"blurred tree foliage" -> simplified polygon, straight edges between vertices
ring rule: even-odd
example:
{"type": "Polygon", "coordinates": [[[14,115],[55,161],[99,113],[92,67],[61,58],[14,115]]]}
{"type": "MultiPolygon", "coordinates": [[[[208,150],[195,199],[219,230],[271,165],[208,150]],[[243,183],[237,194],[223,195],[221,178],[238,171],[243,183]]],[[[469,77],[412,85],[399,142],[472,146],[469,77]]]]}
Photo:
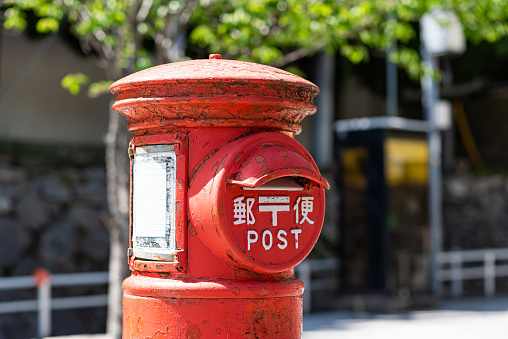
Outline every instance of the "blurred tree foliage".
{"type": "MultiPolygon", "coordinates": [[[[339,52],[355,64],[369,59],[369,55],[383,55],[388,46],[395,44],[398,48],[389,56],[413,78],[418,78],[422,71],[418,50],[418,20],[425,13],[437,8],[455,12],[463,25],[466,36],[472,42],[494,42],[508,35],[508,2],[501,0],[478,1],[474,0],[245,0],[221,1],[217,0],[5,0],[3,5],[4,25],[7,29],[24,30],[28,26],[27,13],[34,13],[36,18],[35,28],[39,33],[56,33],[65,24],[80,42],[83,51],[92,51],[99,56],[109,79],[117,79],[126,74],[158,64],[182,59],[187,55],[203,57],[208,53],[220,53],[226,58],[258,62],[283,67],[294,61],[321,51],[339,52]]],[[[65,86],[73,92],[85,83],[82,73],[67,76],[65,86]]],[[[107,83],[94,84],[92,91],[96,95],[107,88],[107,83]]]]}

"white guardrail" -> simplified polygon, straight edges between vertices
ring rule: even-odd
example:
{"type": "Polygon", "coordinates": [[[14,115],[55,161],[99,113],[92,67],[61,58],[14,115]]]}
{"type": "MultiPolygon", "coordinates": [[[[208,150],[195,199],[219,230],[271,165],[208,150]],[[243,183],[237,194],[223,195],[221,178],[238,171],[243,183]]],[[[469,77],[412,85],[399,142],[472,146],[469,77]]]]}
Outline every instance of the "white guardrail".
{"type": "MultiPolygon", "coordinates": [[[[108,272],[94,272],[51,275],[43,270],[33,276],[5,277],[0,278],[0,291],[37,288],[37,300],[10,301],[0,302],[0,315],[24,312],[38,312],[38,337],[42,338],[51,334],[51,311],[55,310],[100,307],[107,306],[108,298],[107,294],[52,298],[51,293],[53,287],[103,285],[109,282],[108,272]]],[[[439,269],[439,278],[441,282],[451,281],[451,295],[459,298],[463,292],[463,281],[471,279],[484,279],[484,292],[486,296],[494,296],[496,287],[495,282],[496,277],[508,277],[508,248],[501,249],[486,249],[443,252],[439,254],[437,259],[441,267],[448,267],[439,269]]],[[[303,313],[309,313],[311,309],[311,291],[339,288],[338,274],[334,274],[330,277],[316,279],[312,277],[314,272],[323,271],[339,271],[339,260],[335,258],[326,259],[306,259],[295,268],[296,275],[304,282],[305,288],[303,295],[303,313]]]]}
{"type": "Polygon", "coordinates": [[[485,296],[490,297],[495,294],[496,286],[496,277],[508,277],[508,264],[505,263],[508,261],[508,248],[503,248],[499,249],[487,249],[469,250],[445,252],[438,254],[438,261],[441,267],[445,264],[449,268],[441,268],[439,272],[439,278],[442,282],[447,281],[451,281],[451,295],[454,297],[460,297],[463,292],[463,281],[473,279],[483,279],[484,283],[484,292],[485,296]],[[504,265],[501,261],[505,261],[504,265]]]}
{"type": "MultiPolygon", "coordinates": [[[[484,296],[491,297],[496,293],[496,277],[508,277],[508,248],[501,248],[499,249],[489,249],[467,250],[445,252],[439,253],[437,259],[440,267],[438,279],[442,282],[451,281],[451,295],[454,297],[461,297],[463,293],[463,280],[483,279],[484,283],[484,296]]],[[[313,259],[306,259],[295,268],[296,275],[304,282],[305,288],[303,296],[303,301],[304,313],[309,313],[311,309],[311,291],[338,288],[338,276],[318,279],[312,279],[312,273],[317,271],[332,270],[339,270],[339,260],[332,258],[319,260],[313,259]]]]}
{"type": "MultiPolygon", "coordinates": [[[[61,274],[52,275],[42,269],[31,276],[0,277],[0,291],[9,290],[16,290],[37,288],[37,299],[0,302],[0,315],[7,314],[30,312],[38,312],[38,331],[37,336],[41,338],[49,336],[51,332],[51,310],[74,309],[107,306],[108,298],[107,294],[52,298],[52,287],[58,287],[104,285],[109,283],[108,272],[96,272],[61,274]]],[[[305,286],[303,297],[304,312],[309,314],[311,305],[311,290],[321,290],[337,288],[339,279],[335,276],[330,278],[312,279],[312,273],[317,271],[332,270],[338,270],[338,261],[335,257],[326,259],[306,259],[295,268],[297,276],[304,282],[305,286]]]]}
{"type": "Polygon", "coordinates": [[[5,290],[13,290],[37,288],[37,299],[33,300],[8,301],[0,302],[0,314],[7,314],[36,311],[38,315],[38,330],[37,337],[42,338],[51,335],[51,311],[56,310],[86,308],[107,306],[108,298],[107,294],[66,297],[52,298],[52,287],[103,285],[108,284],[109,280],[108,272],[95,272],[64,274],[58,274],[52,275],[48,272],[43,270],[37,270],[33,276],[24,276],[6,277],[0,278],[0,291],[5,290]]]}
{"type": "Polygon", "coordinates": [[[311,312],[311,290],[324,290],[338,288],[338,278],[339,260],[336,258],[328,258],[326,259],[307,259],[305,260],[295,267],[295,273],[298,278],[301,279],[305,287],[303,295],[303,312],[306,314],[311,312]],[[330,271],[333,270],[337,272],[331,277],[316,279],[312,279],[312,273],[319,271],[330,271]]]}

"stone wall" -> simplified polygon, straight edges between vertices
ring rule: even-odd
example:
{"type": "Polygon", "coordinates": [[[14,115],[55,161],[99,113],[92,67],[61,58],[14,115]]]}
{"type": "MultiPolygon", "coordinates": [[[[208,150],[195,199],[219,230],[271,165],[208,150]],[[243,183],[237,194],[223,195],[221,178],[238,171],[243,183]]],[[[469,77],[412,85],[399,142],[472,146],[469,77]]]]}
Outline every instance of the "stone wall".
{"type": "Polygon", "coordinates": [[[508,178],[499,175],[475,177],[470,174],[444,178],[443,213],[444,250],[474,249],[489,248],[508,248],[508,178]]]}
{"type": "MultiPolygon", "coordinates": [[[[480,176],[464,175],[446,177],[444,181],[443,210],[443,238],[445,251],[493,248],[508,248],[508,178],[501,175],[480,176]]],[[[463,281],[464,294],[469,295],[483,295],[484,283],[482,279],[476,279],[463,281]]],[[[496,294],[508,293],[508,277],[496,278],[496,294]]]]}
{"type": "MultiPolygon", "coordinates": [[[[102,220],[106,214],[106,190],[105,173],[102,159],[97,159],[79,150],[67,151],[77,161],[52,161],[55,159],[32,159],[22,162],[17,156],[2,154],[0,158],[0,277],[31,275],[36,268],[42,267],[53,273],[66,273],[96,271],[104,271],[108,270],[109,240],[108,232],[102,220]]],[[[106,308],[91,309],[60,311],[53,312],[53,335],[101,332],[105,332],[106,308]]],[[[9,338],[28,338],[36,336],[36,317],[35,312],[9,315],[0,315],[0,339],[9,338]]],[[[107,293],[107,287],[53,288],[54,297],[102,293],[107,293]]],[[[0,301],[31,299],[36,297],[35,290],[4,291],[0,293],[0,301]]]]}

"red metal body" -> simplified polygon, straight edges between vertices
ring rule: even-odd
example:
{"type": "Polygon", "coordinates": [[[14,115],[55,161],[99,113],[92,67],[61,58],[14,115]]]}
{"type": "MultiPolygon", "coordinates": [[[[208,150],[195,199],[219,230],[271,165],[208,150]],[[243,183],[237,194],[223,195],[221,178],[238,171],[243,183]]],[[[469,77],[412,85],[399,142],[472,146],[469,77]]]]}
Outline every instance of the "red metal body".
{"type": "Polygon", "coordinates": [[[319,92],[315,85],[294,75],[271,67],[238,61],[224,60],[213,54],[209,60],[188,61],[159,66],[133,74],[114,83],[110,89],[116,95],[115,110],[127,117],[132,137],[131,251],[129,259],[132,275],[123,282],[123,338],[300,338],[302,331],[302,300],[303,284],[294,275],[294,267],[308,255],[318,238],[324,217],[324,189],[329,187],[308,152],[294,140],[294,134],[300,132],[300,122],[306,116],[315,112],[313,97],[319,92]],[[167,211],[156,210],[160,200],[146,205],[143,200],[152,200],[151,191],[144,188],[144,182],[154,186],[154,194],[167,200],[167,211]],[[152,242],[163,233],[154,220],[169,220],[162,242],[152,242]],[[168,249],[159,250],[160,243],[169,245],[168,249]]]}

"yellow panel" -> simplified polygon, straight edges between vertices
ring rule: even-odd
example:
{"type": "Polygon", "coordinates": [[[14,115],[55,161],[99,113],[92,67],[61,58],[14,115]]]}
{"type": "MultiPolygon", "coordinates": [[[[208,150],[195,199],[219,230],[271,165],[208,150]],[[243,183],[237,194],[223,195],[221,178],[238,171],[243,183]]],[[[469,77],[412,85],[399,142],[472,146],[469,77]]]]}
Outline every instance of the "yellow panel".
{"type": "Polygon", "coordinates": [[[425,184],[428,180],[428,148],[426,140],[422,140],[405,138],[387,138],[385,142],[385,166],[387,181],[389,185],[411,184],[425,184]]]}
{"type": "Polygon", "coordinates": [[[367,181],[365,175],[365,168],[367,165],[367,150],[364,148],[357,147],[359,148],[350,148],[343,150],[342,155],[343,176],[344,180],[344,185],[348,186],[362,189],[366,187],[367,181]]]}

